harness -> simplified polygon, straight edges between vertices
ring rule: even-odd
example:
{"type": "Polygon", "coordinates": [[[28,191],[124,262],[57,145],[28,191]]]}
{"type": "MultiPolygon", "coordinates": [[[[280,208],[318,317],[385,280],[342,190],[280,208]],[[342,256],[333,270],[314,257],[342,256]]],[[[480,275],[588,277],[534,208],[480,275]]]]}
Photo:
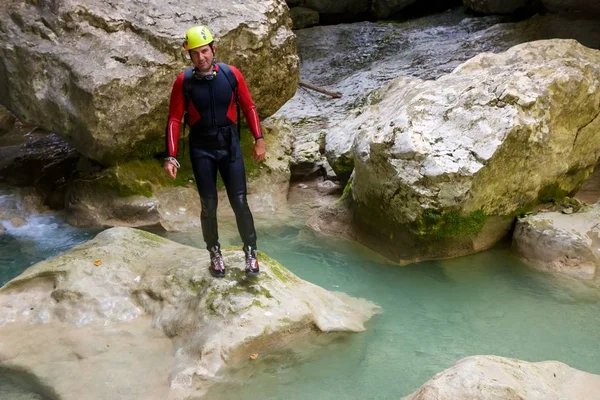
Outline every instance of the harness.
{"type": "MultiPolygon", "coordinates": [[[[241,119],[237,79],[229,66],[224,63],[220,62],[216,64],[219,66],[219,70],[223,72],[225,77],[232,89],[236,105],[237,117],[237,125],[238,139],[241,131],[241,119]]],[[[188,115],[187,108],[192,95],[193,71],[193,67],[189,67],[185,70],[183,82],[183,92],[185,104],[184,123],[184,132],[183,136],[185,136],[185,126],[188,125],[188,115]]]]}

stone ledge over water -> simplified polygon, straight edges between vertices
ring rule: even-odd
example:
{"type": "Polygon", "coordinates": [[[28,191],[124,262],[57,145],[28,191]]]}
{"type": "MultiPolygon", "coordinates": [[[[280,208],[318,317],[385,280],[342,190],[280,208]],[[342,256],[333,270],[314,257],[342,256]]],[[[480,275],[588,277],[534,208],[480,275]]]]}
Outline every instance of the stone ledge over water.
{"type": "Polygon", "coordinates": [[[288,338],[323,332],[358,332],[365,330],[364,323],[380,309],[369,301],[327,291],[297,277],[274,260],[260,252],[261,274],[259,278],[246,278],[243,272],[244,256],[242,250],[226,249],[224,255],[228,271],[224,279],[213,279],[208,272],[208,252],[176,243],[143,231],[129,228],[113,228],[99,234],[96,238],[61,255],[34,265],[0,289],[0,371],[38,393],[61,399],[101,398],[138,399],[173,399],[201,393],[214,382],[223,379],[228,368],[241,366],[252,353],[264,354],[282,348],[288,338]]]}
{"type": "Polygon", "coordinates": [[[575,213],[543,212],[520,219],[517,223],[513,237],[513,247],[522,258],[535,267],[544,271],[565,274],[588,280],[597,278],[600,264],[600,202],[586,207],[575,213]]]}
{"type": "Polygon", "coordinates": [[[597,398],[600,391],[600,376],[580,371],[558,361],[547,361],[532,363],[515,359],[489,355],[467,357],[457,362],[454,366],[443,371],[436,375],[412,394],[402,400],[455,400],[460,399],[467,400],[557,400],[561,399],[578,400],[588,400],[597,398]]]}

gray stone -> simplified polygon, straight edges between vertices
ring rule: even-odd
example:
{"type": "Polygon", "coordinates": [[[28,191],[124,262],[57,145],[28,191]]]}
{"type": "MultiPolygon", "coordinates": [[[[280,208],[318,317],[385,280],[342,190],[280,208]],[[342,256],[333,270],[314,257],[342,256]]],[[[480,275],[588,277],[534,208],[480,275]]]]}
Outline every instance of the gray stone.
{"type": "Polygon", "coordinates": [[[576,213],[568,214],[557,212],[543,212],[522,218],[517,222],[513,237],[513,247],[524,260],[533,266],[544,271],[565,274],[584,279],[592,279],[598,276],[600,264],[600,202],[593,205],[585,207],[576,213]]]}
{"type": "Polygon", "coordinates": [[[245,257],[242,251],[229,249],[223,251],[228,269],[226,277],[213,280],[208,271],[209,260],[207,251],[172,242],[146,232],[128,228],[113,228],[99,234],[96,238],[61,255],[34,265],[0,289],[0,366],[5,376],[18,376],[24,373],[38,382],[39,394],[65,400],[88,398],[153,399],[177,399],[201,396],[208,387],[226,378],[229,371],[252,367],[245,363],[253,353],[260,357],[271,356],[293,340],[307,340],[321,332],[357,332],[365,330],[364,323],[380,309],[368,301],[328,291],[300,279],[274,260],[260,252],[261,273],[258,278],[246,278],[243,271],[245,257]]]}
{"type": "Polygon", "coordinates": [[[460,360],[453,366],[437,374],[412,394],[402,400],[445,400],[468,399],[502,400],[515,399],[540,400],[557,400],[561,399],[578,400],[585,400],[595,398],[600,391],[600,376],[574,369],[563,363],[556,361],[545,361],[533,363],[520,360],[496,356],[472,356],[460,360]]]}
{"type": "Polygon", "coordinates": [[[282,1],[262,0],[232,4],[209,2],[199,7],[191,0],[173,3],[159,1],[133,2],[62,1],[50,7],[36,3],[11,0],[0,3],[0,57],[3,61],[0,67],[0,99],[18,118],[62,135],[82,154],[106,165],[152,154],[164,146],[164,129],[170,92],[176,76],[191,63],[181,44],[186,30],[193,25],[206,22],[216,36],[217,58],[237,66],[244,74],[260,114],[264,117],[271,115],[295,93],[298,76],[298,59],[287,6],[282,1]]]}
{"type": "Polygon", "coordinates": [[[320,182],[317,185],[317,190],[322,193],[328,194],[341,193],[343,188],[342,188],[340,184],[334,182],[329,180],[324,180],[326,181],[320,182]]]}

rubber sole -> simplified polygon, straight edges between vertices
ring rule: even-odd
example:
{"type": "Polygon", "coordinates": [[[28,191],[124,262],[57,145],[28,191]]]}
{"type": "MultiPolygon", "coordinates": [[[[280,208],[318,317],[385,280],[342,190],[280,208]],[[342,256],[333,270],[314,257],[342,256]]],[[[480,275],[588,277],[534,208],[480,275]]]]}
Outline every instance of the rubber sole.
{"type": "Polygon", "coordinates": [[[259,275],[260,273],[260,271],[255,271],[255,272],[250,270],[246,270],[245,273],[247,277],[255,277],[259,275]]]}
{"type": "Polygon", "coordinates": [[[220,278],[225,277],[225,270],[224,270],[221,272],[216,271],[210,267],[208,268],[211,275],[216,278],[220,278]]]}

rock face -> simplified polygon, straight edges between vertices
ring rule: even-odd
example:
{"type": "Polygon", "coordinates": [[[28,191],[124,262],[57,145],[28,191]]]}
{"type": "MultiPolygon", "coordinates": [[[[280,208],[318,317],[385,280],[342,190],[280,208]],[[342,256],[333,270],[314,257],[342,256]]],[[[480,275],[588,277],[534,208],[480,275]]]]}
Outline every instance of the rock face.
{"type": "Polygon", "coordinates": [[[534,266],[545,271],[568,274],[579,278],[592,279],[597,276],[600,269],[600,202],[591,206],[585,207],[577,213],[567,214],[556,212],[543,212],[520,219],[517,223],[513,238],[513,247],[521,257],[534,266]]]}
{"type": "MultiPolygon", "coordinates": [[[[401,77],[377,93],[364,109],[355,110],[333,135],[342,135],[353,142],[354,177],[351,187],[355,222],[366,235],[369,246],[398,261],[457,256],[489,247],[506,234],[514,216],[531,206],[577,190],[595,166],[600,155],[600,52],[587,48],[572,40],[547,40],[518,45],[501,54],[480,54],[458,67],[450,74],[433,81],[401,77]]],[[[329,160],[335,170],[336,160],[329,160]]]]}
{"type": "Polygon", "coordinates": [[[319,13],[316,11],[308,8],[302,7],[295,7],[290,9],[291,17],[293,21],[293,29],[301,29],[316,25],[319,23],[319,13]]]}
{"type": "Polygon", "coordinates": [[[244,278],[244,256],[242,250],[224,250],[228,273],[224,279],[213,279],[207,271],[209,260],[207,251],[178,244],[145,232],[127,228],[114,228],[103,232],[94,239],[59,256],[36,264],[0,289],[0,368],[9,376],[28,375],[39,393],[53,398],[77,399],[87,387],[87,398],[152,399],[187,398],[226,374],[229,368],[242,366],[253,352],[262,356],[276,349],[292,336],[338,331],[355,332],[364,330],[364,324],[379,308],[368,301],[326,291],[298,278],[274,260],[260,253],[261,275],[257,278],[244,278]],[[43,346],[52,338],[56,346],[43,346]]]}
{"type": "Polygon", "coordinates": [[[462,0],[465,6],[477,12],[487,14],[509,14],[525,8],[533,3],[532,0],[462,0]]]}
{"type": "Polygon", "coordinates": [[[16,120],[16,117],[9,111],[4,107],[0,105],[0,134],[6,133],[12,129],[16,120]]]}
{"type": "Polygon", "coordinates": [[[541,0],[542,5],[547,9],[551,11],[575,11],[587,13],[600,13],[600,3],[595,0],[541,0]]]}
{"type": "Polygon", "coordinates": [[[298,59],[288,9],[283,2],[274,0],[256,0],[251,2],[207,3],[200,6],[189,0],[172,5],[161,1],[124,3],[120,2],[68,1],[49,3],[26,3],[11,0],[0,3],[0,98],[3,104],[22,120],[65,136],[74,147],[86,156],[105,165],[164,150],[164,128],[170,91],[175,78],[190,62],[181,45],[185,30],[203,21],[211,28],[216,38],[219,59],[238,66],[245,76],[258,109],[263,117],[272,114],[294,94],[298,77],[298,59]]]}
{"type": "Polygon", "coordinates": [[[350,14],[350,15],[362,13],[368,11],[370,7],[370,0],[304,0],[303,5],[304,7],[312,9],[322,14],[350,14]]]}
{"type": "MultiPolygon", "coordinates": [[[[386,18],[417,2],[419,0],[374,0],[372,6],[371,6],[373,14],[378,18],[386,18]]],[[[449,0],[448,3],[452,3],[449,0]]]]}
{"type": "Polygon", "coordinates": [[[403,400],[453,400],[457,399],[490,400],[526,399],[531,400],[557,400],[561,399],[584,400],[595,398],[600,391],[600,376],[580,371],[572,368],[565,364],[555,361],[547,361],[534,363],[496,356],[474,356],[465,358],[459,361],[452,367],[436,375],[413,394],[403,398],[403,400]]]}
{"type": "Polygon", "coordinates": [[[13,186],[33,186],[41,195],[45,204],[54,209],[63,209],[67,182],[80,158],[80,154],[58,135],[16,122],[9,130],[0,137],[0,182],[13,186]]]}

